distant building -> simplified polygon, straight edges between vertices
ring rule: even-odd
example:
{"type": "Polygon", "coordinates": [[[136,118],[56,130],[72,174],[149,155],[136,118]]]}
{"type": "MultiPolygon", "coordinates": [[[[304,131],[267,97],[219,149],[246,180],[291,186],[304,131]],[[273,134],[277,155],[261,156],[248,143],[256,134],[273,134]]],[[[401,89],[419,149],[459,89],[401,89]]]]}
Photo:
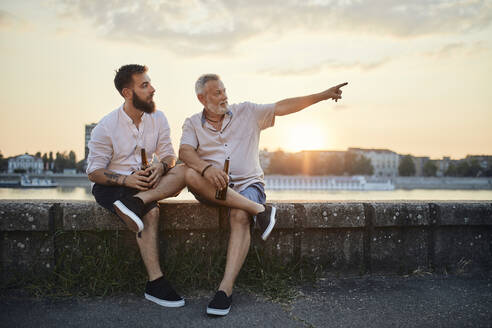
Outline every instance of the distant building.
{"type": "Polygon", "coordinates": [[[311,154],[317,156],[321,159],[326,159],[332,156],[336,156],[343,159],[346,152],[347,151],[327,150],[305,150],[307,151],[302,151],[302,153],[307,154],[311,154]]]}
{"type": "Polygon", "coordinates": [[[476,160],[481,168],[481,169],[485,170],[489,169],[492,164],[492,156],[484,155],[467,155],[465,159],[468,163],[472,162],[472,161],[476,160]]]}
{"type": "Polygon", "coordinates": [[[437,166],[436,176],[438,176],[440,177],[444,176],[450,165],[453,161],[449,158],[451,157],[443,157],[443,159],[441,160],[436,160],[435,162],[437,166]]]}
{"type": "Polygon", "coordinates": [[[370,159],[372,165],[374,169],[373,176],[389,177],[393,177],[398,176],[399,158],[400,156],[396,153],[390,150],[384,149],[371,149],[353,148],[349,148],[348,151],[356,153],[370,159]]]}
{"type": "Polygon", "coordinates": [[[415,176],[424,176],[424,169],[423,171],[424,165],[431,159],[428,157],[416,157],[412,156],[412,159],[414,163],[415,167],[415,176]]]}
{"type": "Polygon", "coordinates": [[[85,156],[84,158],[86,161],[89,153],[88,143],[89,143],[92,130],[94,129],[97,124],[98,123],[94,123],[90,124],[86,124],[85,127],[85,156]]]}
{"type": "Polygon", "coordinates": [[[13,173],[17,172],[21,170],[27,173],[37,174],[41,174],[43,170],[43,160],[40,158],[32,156],[26,153],[27,154],[17,156],[9,159],[8,162],[8,173],[13,173]]]}

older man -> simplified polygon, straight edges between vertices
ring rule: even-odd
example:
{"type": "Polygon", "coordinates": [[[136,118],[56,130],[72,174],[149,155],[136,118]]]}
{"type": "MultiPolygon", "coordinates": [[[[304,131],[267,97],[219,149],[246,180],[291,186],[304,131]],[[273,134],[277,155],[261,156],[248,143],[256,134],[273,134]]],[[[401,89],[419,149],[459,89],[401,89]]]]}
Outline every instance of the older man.
{"type": "Polygon", "coordinates": [[[171,142],[169,124],[163,112],[155,110],[153,98],[155,91],[147,74],[147,67],[140,65],[125,65],[118,70],[114,79],[115,87],[124,99],[124,103],[120,107],[106,115],[97,125],[92,132],[90,141],[87,172],[89,179],[94,183],[92,191],[97,203],[119,216],[127,225],[130,230],[138,233],[137,243],[149,277],[145,290],[145,298],[162,306],[171,307],[180,307],[185,303],[164,277],[159,263],[158,238],[159,208],[156,200],[174,196],[184,188],[185,165],[175,166],[176,158],[171,142]],[[142,168],[142,152],[149,157],[155,154],[160,159],[147,168],[142,168]]]}
{"type": "Polygon", "coordinates": [[[265,129],[274,125],[275,116],[282,116],[299,111],[322,100],[332,99],[336,101],[341,98],[341,88],[348,83],[343,83],[319,93],[301,97],[287,99],[271,104],[262,105],[246,102],[229,106],[224,85],[217,74],[205,74],[196,81],[195,89],[198,99],[204,107],[202,111],[186,119],[180,144],[179,157],[188,167],[185,176],[186,184],[198,200],[207,204],[230,208],[230,234],[225,271],[223,278],[214,297],[207,307],[207,313],[213,315],[228,315],[231,306],[233,285],[247,255],[250,244],[250,223],[251,217],[260,230],[262,239],[267,240],[275,224],[275,208],[265,204],[266,198],[264,190],[263,172],[259,163],[258,143],[261,130],[265,129]],[[227,188],[225,201],[216,199],[216,191],[227,188]],[[230,170],[227,174],[222,169],[225,159],[230,159],[230,170]]]}

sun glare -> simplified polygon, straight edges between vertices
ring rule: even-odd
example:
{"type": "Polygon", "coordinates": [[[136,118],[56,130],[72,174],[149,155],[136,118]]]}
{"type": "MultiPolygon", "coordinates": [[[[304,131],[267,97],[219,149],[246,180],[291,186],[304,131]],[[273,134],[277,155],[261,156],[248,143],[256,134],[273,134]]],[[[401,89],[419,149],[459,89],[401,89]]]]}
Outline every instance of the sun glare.
{"type": "Polygon", "coordinates": [[[282,146],[285,150],[293,152],[297,152],[303,150],[322,150],[327,149],[329,144],[331,143],[328,137],[328,132],[313,124],[303,125],[292,129],[282,146]]]}

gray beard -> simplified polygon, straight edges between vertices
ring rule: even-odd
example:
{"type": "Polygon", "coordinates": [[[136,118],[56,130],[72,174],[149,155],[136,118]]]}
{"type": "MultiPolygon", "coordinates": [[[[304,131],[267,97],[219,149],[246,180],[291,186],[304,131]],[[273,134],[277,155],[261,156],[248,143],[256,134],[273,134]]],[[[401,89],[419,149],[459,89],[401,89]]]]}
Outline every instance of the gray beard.
{"type": "Polygon", "coordinates": [[[215,106],[217,107],[211,106],[207,106],[207,109],[213,113],[219,115],[224,115],[228,110],[228,108],[226,106],[225,108],[220,106],[215,106]]]}

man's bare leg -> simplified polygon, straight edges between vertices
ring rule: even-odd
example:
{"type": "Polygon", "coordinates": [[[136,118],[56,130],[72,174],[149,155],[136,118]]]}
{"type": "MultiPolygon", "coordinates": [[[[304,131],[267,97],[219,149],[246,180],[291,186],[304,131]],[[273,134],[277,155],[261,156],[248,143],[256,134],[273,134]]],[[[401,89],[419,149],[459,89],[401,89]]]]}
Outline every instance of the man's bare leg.
{"type": "Polygon", "coordinates": [[[185,305],[184,299],[176,293],[176,292],[165,278],[161,269],[159,261],[158,236],[158,232],[160,212],[158,207],[153,207],[147,214],[143,216],[144,226],[140,237],[137,237],[137,241],[144,264],[148,273],[149,278],[145,288],[145,299],[166,307],[180,307],[185,305]]]}
{"type": "Polygon", "coordinates": [[[149,277],[149,281],[155,280],[163,275],[159,262],[158,239],[158,232],[160,212],[158,207],[154,207],[143,217],[144,229],[140,232],[141,236],[136,238],[144,264],[146,268],[149,277]]]}
{"type": "Polygon", "coordinates": [[[163,176],[156,187],[152,189],[138,193],[135,196],[141,199],[146,204],[163,199],[174,196],[180,192],[185,186],[185,181],[184,177],[185,173],[187,167],[183,164],[180,164],[171,169],[165,176],[163,176]]]}
{"type": "Polygon", "coordinates": [[[248,199],[230,188],[228,188],[225,202],[215,199],[216,188],[209,183],[206,179],[193,169],[187,168],[185,175],[186,184],[195,192],[206,199],[219,205],[233,209],[240,209],[252,215],[255,215],[265,210],[264,206],[248,199]]]}
{"type": "Polygon", "coordinates": [[[223,291],[229,296],[231,295],[235,281],[244,262],[250,247],[250,224],[249,215],[246,211],[238,209],[231,209],[230,214],[230,229],[231,227],[225,270],[223,278],[218,289],[223,291]]]}

